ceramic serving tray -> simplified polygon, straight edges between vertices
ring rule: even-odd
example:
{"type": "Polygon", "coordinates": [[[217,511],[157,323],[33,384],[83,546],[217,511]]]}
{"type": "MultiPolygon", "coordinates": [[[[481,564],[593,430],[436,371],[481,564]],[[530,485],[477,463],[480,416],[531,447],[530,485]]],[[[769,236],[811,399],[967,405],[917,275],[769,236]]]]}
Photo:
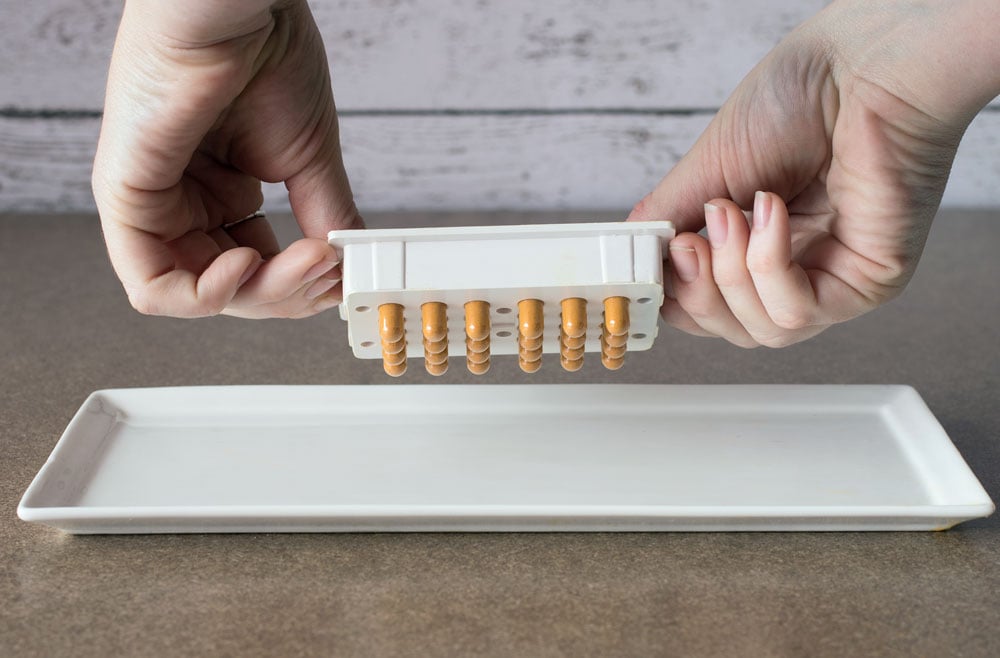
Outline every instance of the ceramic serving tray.
{"type": "Polygon", "coordinates": [[[904,386],[652,386],[621,385],[511,386],[437,386],[197,387],[106,390],[93,393],[77,413],[19,504],[20,518],[76,533],[452,531],[546,531],[939,530],[994,511],[993,503],[916,391],[904,386]]]}

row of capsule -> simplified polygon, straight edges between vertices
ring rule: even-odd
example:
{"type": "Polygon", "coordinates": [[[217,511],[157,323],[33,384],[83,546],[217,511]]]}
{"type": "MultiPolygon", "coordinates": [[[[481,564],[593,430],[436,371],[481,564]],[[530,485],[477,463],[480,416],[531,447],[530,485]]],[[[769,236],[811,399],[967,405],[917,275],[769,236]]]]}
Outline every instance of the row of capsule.
{"type": "MultiPolygon", "coordinates": [[[[623,366],[629,332],[629,298],[620,296],[605,298],[600,342],[602,363],[607,369],[616,370],[623,366]]],[[[561,300],[560,330],[559,337],[561,366],[568,371],[576,371],[582,367],[587,333],[587,301],[576,297],[561,300]]],[[[447,305],[440,302],[428,302],[421,305],[422,332],[425,368],[431,374],[438,377],[448,370],[448,342],[447,305]]],[[[544,303],[539,299],[525,299],[518,302],[518,353],[520,369],[529,373],[535,372],[541,367],[544,327],[544,303]]],[[[389,302],[378,307],[378,318],[384,369],[391,376],[401,376],[407,368],[404,306],[389,302]]],[[[466,364],[471,373],[485,374],[490,368],[490,304],[484,301],[471,301],[464,304],[466,343],[466,364]]]]}

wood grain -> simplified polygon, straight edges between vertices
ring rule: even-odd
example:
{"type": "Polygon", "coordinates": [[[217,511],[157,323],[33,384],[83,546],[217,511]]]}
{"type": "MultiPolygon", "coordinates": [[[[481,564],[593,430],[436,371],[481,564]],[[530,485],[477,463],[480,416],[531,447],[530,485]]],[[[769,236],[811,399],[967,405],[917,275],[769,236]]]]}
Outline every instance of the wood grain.
{"type": "MultiPolygon", "coordinates": [[[[345,159],[361,210],[408,209],[486,209],[604,208],[623,213],[649,190],[691,145],[711,117],[610,115],[486,116],[348,117],[341,120],[345,159]]],[[[93,210],[89,183],[91,163],[99,125],[98,119],[0,119],[0,210],[53,211],[93,210]]],[[[997,206],[996,181],[1000,179],[1000,112],[984,112],[977,117],[963,140],[943,202],[951,206],[997,206]]],[[[267,209],[287,209],[287,199],[281,186],[266,186],[267,209]]]]}
{"type": "MultiPolygon", "coordinates": [[[[644,0],[576,2],[572,0],[482,0],[472,3],[461,0],[316,0],[310,3],[325,40],[340,108],[717,107],[746,72],[788,31],[827,3],[823,0],[772,0],[747,3],[718,0],[644,0]]],[[[0,25],[4,26],[0,49],[0,67],[0,107],[100,109],[108,62],[121,9],[121,0],[39,0],[0,3],[0,25]]]]}

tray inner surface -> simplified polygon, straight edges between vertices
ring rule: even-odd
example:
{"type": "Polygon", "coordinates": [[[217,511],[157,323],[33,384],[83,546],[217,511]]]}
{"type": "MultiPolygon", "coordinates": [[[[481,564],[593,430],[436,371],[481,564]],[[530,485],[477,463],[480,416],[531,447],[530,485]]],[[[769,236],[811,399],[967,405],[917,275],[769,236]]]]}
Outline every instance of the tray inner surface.
{"type": "Polygon", "coordinates": [[[567,414],[562,410],[517,415],[481,407],[425,416],[410,414],[374,416],[366,411],[258,419],[222,413],[186,419],[132,417],[118,420],[102,438],[97,459],[63,491],[61,504],[71,506],[385,505],[574,505],[763,506],[922,505],[936,503],[893,428],[876,406],[816,413],[722,412],[629,413],[609,407],[567,414]]]}

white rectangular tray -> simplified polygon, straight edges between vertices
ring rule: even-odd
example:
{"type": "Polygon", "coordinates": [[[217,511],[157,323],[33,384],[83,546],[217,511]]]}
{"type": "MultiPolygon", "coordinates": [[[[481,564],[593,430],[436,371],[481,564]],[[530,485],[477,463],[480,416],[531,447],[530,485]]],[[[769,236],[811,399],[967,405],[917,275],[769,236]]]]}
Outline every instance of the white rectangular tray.
{"type": "Polygon", "coordinates": [[[362,531],[939,530],[994,511],[992,502],[916,391],[904,386],[522,386],[199,387],[107,390],[93,393],[80,409],[19,504],[19,517],[76,533],[362,531]]]}

